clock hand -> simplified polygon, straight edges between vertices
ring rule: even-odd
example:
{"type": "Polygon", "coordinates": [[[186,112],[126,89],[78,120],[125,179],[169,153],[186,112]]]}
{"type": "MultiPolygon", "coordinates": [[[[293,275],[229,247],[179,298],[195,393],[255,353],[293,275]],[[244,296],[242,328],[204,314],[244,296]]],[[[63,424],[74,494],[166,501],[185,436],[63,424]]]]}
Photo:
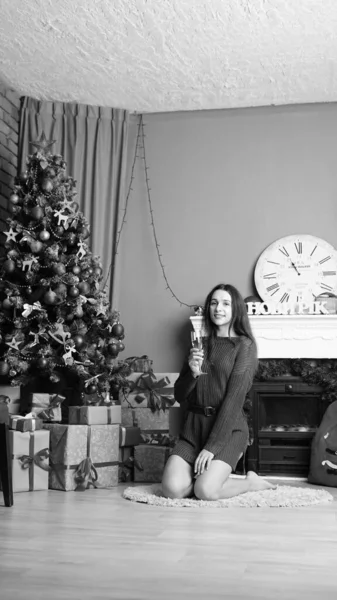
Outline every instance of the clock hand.
{"type": "Polygon", "coordinates": [[[298,270],[296,266],[292,260],[291,262],[290,260],[291,264],[296,271],[298,275],[302,275],[301,274],[298,270]]]}

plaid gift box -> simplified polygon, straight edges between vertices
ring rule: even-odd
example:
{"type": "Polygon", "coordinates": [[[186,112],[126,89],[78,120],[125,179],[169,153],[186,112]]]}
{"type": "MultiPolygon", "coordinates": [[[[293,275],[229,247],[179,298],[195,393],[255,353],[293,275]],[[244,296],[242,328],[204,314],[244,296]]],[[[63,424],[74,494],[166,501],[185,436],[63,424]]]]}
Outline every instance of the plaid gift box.
{"type": "Polygon", "coordinates": [[[43,424],[50,432],[50,466],[49,487],[56,490],[69,491],[83,491],[89,487],[112,487],[117,485],[118,477],[119,425],[74,425],[52,424],[43,424]]]}
{"type": "Polygon", "coordinates": [[[21,432],[9,430],[9,439],[10,451],[12,459],[12,470],[13,492],[44,490],[48,490],[49,464],[49,444],[50,436],[49,431],[43,430],[31,432],[21,432]]]}
{"type": "Polygon", "coordinates": [[[121,424],[121,405],[112,405],[110,406],[69,406],[69,424],[84,424],[88,425],[105,424],[121,424]]]}

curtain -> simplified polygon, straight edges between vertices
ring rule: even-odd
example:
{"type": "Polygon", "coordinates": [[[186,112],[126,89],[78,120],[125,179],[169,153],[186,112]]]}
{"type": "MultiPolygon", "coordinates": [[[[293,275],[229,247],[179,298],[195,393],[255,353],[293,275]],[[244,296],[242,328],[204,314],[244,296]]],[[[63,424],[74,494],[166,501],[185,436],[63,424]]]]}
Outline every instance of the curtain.
{"type": "Polygon", "coordinates": [[[89,222],[91,234],[87,241],[93,254],[101,259],[105,281],[107,277],[107,293],[111,302],[113,295],[114,283],[116,270],[115,247],[118,225],[118,218],[124,198],[127,155],[127,143],[129,120],[129,112],[125,110],[82,105],[83,104],[41,101],[25,97],[21,104],[18,162],[19,172],[25,170],[26,157],[36,151],[29,142],[37,140],[44,131],[48,140],[55,140],[55,144],[51,149],[52,153],[61,154],[67,164],[65,173],[76,180],[77,195],[74,199],[79,203],[79,208],[89,222]]]}

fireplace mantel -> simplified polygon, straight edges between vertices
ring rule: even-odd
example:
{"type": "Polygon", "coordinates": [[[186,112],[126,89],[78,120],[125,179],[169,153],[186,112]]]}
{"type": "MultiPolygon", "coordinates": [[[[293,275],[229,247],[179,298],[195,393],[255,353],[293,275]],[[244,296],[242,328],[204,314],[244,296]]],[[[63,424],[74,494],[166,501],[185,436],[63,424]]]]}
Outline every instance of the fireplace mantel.
{"type": "MultiPolygon", "coordinates": [[[[258,355],[259,359],[288,358],[337,358],[337,315],[333,314],[326,315],[296,314],[294,315],[251,315],[249,318],[258,347],[258,355]]],[[[203,331],[203,316],[194,316],[190,318],[195,331],[203,331]]]]}
{"type": "Polygon", "coordinates": [[[333,314],[325,315],[303,315],[253,315],[249,317],[253,332],[257,342],[259,358],[337,358],[337,315],[333,314]]]}

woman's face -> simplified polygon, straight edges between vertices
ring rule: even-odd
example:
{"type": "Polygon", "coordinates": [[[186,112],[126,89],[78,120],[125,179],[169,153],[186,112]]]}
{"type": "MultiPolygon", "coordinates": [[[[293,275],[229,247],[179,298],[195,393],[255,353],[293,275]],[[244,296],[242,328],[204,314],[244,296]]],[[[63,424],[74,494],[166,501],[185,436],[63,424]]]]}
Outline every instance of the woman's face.
{"type": "Polygon", "coordinates": [[[219,289],[214,292],[210,304],[210,317],[211,321],[215,324],[218,329],[224,333],[228,333],[228,326],[231,321],[232,317],[232,300],[230,295],[227,291],[219,289]]]}

